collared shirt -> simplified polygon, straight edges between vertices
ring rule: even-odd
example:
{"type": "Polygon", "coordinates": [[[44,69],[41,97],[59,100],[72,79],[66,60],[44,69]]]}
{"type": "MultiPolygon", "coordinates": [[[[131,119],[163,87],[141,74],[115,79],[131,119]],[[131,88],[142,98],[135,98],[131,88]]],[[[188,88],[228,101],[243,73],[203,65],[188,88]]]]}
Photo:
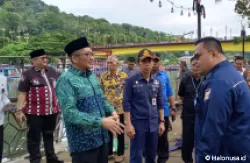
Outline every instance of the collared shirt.
{"type": "Polygon", "coordinates": [[[162,85],[160,82],[160,80],[152,76],[150,78],[149,82],[144,78],[141,72],[131,77],[126,80],[125,85],[123,97],[123,106],[124,112],[130,112],[131,116],[131,120],[136,130],[140,130],[146,132],[150,131],[151,132],[152,132],[158,129],[158,122],[159,114],[158,110],[164,108],[164,101],[162,95],[162,85]]]}
{"type": "Polygon", "coordinates": [[[243,74],[243,77],[246,81],[250,89],[250,67],[248,66],[245,70],[243,74]]]}
{"type": "Polygon", "coordinates": [[[0,76],[0,126],[4,124],[4,114],[3,110],[4,106],[8,104],[11,101],[8,99],[7,84],[7,78],[5,76],[1,75],[0,76]]]}
{"type": "Polygon", "coordinates": [[[170,80],[168,74],[164,71],[158,71],[158,74],[157,72],[156,77],[161,81],[162,87],[163,96],[164,102],[164,115],[165,117],[169,116],[170,112],[169,110],[168,97],[173,95],[173,93],[170,80]]]}
{"type": "Polygon", "coordinates": [[[122,99],[123,101],[123,91],[125,79],[127,78],[127,74],[126,73],[117,71],[114,77],[111,77],[109,71],[103,74],[102,74],[100,79],[102,87],[104,91],[104,93],[110,103],[115,109],[118,115],[119,114],[123,114],[122,99]]]}
{"type": "Polygon", "coordinates": [[[129,65],[125,65],[122,69],[121,72],[125,72],[126,73],[128,77],[134,76],[136,74],[140,72],[140,70],[138,66],[136,65],[133,69],[129,69],[128,66],[129,65]]]}
{"type": "Polygon", "coordinates": [[[27,114],[36,115],[50,115],[58,112],[59,110],[59,105],[58,105],[56,96],[55,91],[56,80],[57,80],[59,74],[51,67],[48,67],[44,70],[36,70],[35,67],[30,67],[27,71],[23,72],[22,77],[22,78],[19,83],[18,90],[18,91],[23,92],[27,92],[26,103],[25,108],[24,106],[25,111],[27,114]]]}
{"type": "Polygon", "coordinates": [[[85,151],[97,148],[105,143],[108,143],[109,139],[107,130],[103,128],[101,122],[103,118],[109,116],[114,112],[114,108],[109,104],[104,94],[98,78],[90,70],[82,71],[72,66],[68,71],[63,73],[59,78],[57,82],[56,88],[56,92],[60,105],[62,109],[63,117],[65,124],[68,141],[70,150],[72,153],[85,151]]]}
{"type": "Polygon", "coordinates": [[[244,68],[243,66],[242,71],[238,71],[243,77],[244,71],[245,73],[246,68],[244,68]]]}
{"type": "Polygon", "coordinates": [[[185,70],[181,70],[179,73],[179,77],[178,78],[180,79],[180,83],[182,79],[191,74],[191,71],[187,69],[185,70]]]}
{"type": "Polygon", "coordinates": [[[184,98],[183,101],[183,107],[182,116],[193,116],[195,115],[194,102],[194,101],[196,97],[196,93],[198,93],[198,89],[200,88],[201,84],[201,80],[196,80],[194,76],[193,75],[189,75],[184,78],[183,79],[180,84],[179,87],[178,95],[184,98]]]}
{"type": "Polygon", "coordinates": [[[242,156],[246,155],[246,160],[250,160],[250,108],[250,93],[247,85],[244,79],[232,65],[227,60],[218,64],[210,71],[201,87],[195,108],[196,112],[195,129],[195,140],[196,162],[203,163],[207,162],[204,157],[206,156],[214,157],[212,156],[242,156]]]}

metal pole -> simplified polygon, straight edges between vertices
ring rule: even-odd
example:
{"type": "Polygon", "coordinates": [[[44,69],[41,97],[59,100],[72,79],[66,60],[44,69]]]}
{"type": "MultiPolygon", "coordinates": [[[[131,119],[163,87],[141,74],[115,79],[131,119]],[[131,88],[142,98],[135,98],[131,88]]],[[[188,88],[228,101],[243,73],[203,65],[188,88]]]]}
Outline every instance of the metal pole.
{"type": "Polygon", "coordinates": [[[242,52],[243,58],[244,60],[245,52],[245,30],[243,27],[242,32],[242,52]]]}
{"type": "Polygon", "coordinates": [[[198,26],[198,40],[202,39],[201,38],[201,6],[199,2],[197,2],[197,12],[198,26]]]}

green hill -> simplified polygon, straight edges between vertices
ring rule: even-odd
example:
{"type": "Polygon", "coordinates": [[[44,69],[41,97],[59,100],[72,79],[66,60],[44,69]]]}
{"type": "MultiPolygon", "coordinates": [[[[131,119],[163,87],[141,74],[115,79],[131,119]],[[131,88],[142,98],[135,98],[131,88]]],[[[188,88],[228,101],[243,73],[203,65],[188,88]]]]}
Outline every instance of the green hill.
{"type": "Polygon", "coordinates": [[[87,36],[89,41],[92,45],[104,45],[122,43],[130,43],[155,41],[166,41],[170,39],[165,33],[154,31],[141,27],[135,26],[128,24],[112,24],[103,18],[95,19],[89,16],[74,16],[73,14],[69,14],[60,11],[58,7],[45,4],[42,0],[0,0],[0,55],[25,55],[31,49],[42,47],[54,54],[61,54],[65,44],[71,40],[82,35],[87,36]]]}

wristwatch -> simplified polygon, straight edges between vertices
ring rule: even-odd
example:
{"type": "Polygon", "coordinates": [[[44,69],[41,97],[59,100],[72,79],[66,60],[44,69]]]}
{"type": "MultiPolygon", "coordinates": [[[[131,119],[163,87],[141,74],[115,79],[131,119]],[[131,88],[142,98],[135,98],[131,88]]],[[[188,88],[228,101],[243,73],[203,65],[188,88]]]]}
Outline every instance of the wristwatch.
{"type": "Polygon", "coordinates": [[[165,123],[165,120],[160,120],[161,123],[165,123]]]}
{"type": "Polygon", "coordinates": [[[177,112],[177,108],[173,107],[172,109],[171,107],[171,111],[177,112]]]}

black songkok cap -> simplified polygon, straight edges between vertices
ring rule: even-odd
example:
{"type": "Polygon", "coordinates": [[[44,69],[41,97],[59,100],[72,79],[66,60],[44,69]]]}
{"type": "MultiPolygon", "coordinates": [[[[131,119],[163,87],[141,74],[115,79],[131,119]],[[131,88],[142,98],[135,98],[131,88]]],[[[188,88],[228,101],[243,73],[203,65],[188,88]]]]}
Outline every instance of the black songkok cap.
{"type": "Polygon", "coordinates": [[[85,48],[90,46],[89,45],[89,44],[86,38],[87,37],[83,37],[79,38],[75,40],[72,41],[65,46],[64,51],[69,55],[67,56],[71,56],[73,52],[77,51],[77,50],[85,48]]]}
{"type": "Polygon", "coordinates": [[[45,50],[43,49],[39,49],[32,51],[30,54],[31,59],[37,57],[45,55],[45,50]]]}

